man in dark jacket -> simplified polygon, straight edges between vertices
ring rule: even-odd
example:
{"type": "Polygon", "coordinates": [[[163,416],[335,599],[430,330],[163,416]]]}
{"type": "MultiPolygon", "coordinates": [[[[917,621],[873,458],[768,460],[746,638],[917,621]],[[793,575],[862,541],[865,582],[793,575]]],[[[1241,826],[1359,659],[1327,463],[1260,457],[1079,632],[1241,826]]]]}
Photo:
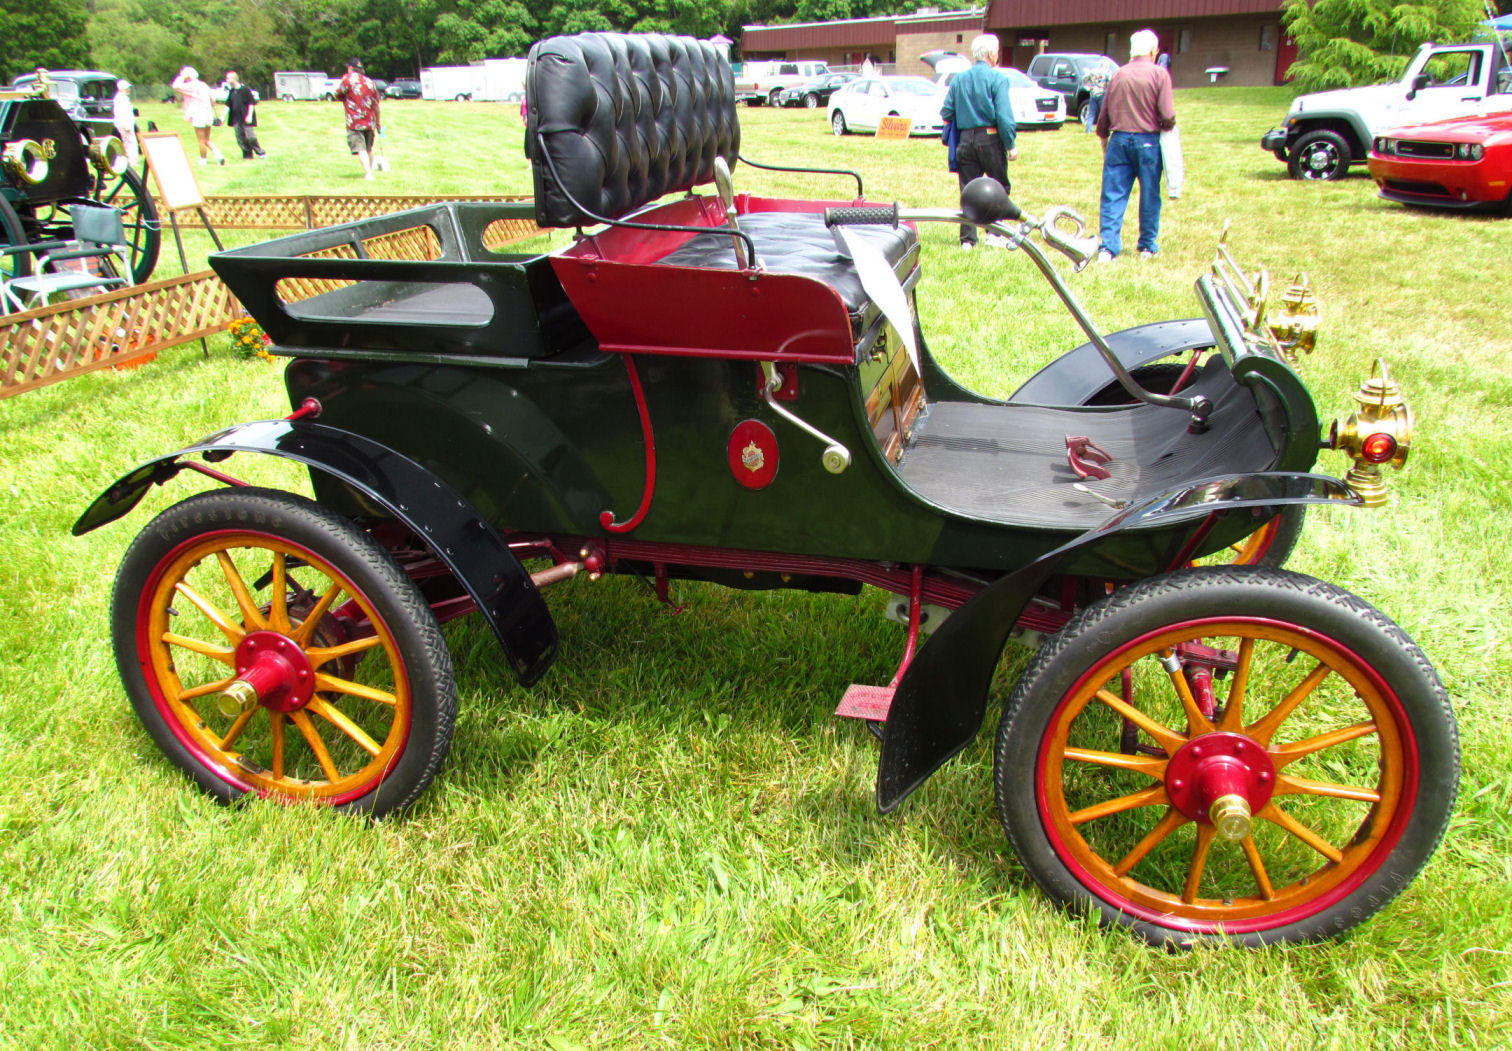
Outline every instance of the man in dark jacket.
{"type": "Polygon", "coordinates": [[[265,152],[259,143],[256,131],[256,99],[251,89],[240,82],[238,74],[234,71],[226,71],[225,82],[228,92],[225,102],[227,113],[226,122],[233,130],[244,159],[252,159],[254,155],[259,158],[265,157],[265,152]]]}
{"type": "MultiPolygon", "coordinates": [[[[955,153],[960,187],[964,188],[973,179],[986,175],[1001,183],[1007,191],[1012,187],[1007,174],[1007,163],[1019,156],[1015,145],[1016,127],[1013,119],[1007,76],[998,69],[999,41],[994,34],[981,34],[973,40],[971,47],[974,64],[971,69],[958,74],[952,80],[941,110],[942,118],[955,124],[959,137],[955,153]]],[[[975,225],[963,224],[960,228],[961,246],[966,249],[974,248],[978,239],[975,225]]],[[[1003,240],[989,235],[989,244],[1003,240]]]]}
{"type": "Polygon", "coordinates": [[[1154,31],[1143,29],[1131,35],[1131,61],[1116,72],[1108,87],[1096,127],[1105,152],[1101,200],[1099,261],[1110,261],[1121,253],[1121,231],[1128,201],[1136,178],[1140,187],[1138,253],[1141,260],[1153,259],[1158,250],[1157,240],[1161,207],[1160,182],[1162,164],[1159,132],[1175,127],[1172,81],[1167,70],[1153,62],[1160,44],[1154,31]]]}

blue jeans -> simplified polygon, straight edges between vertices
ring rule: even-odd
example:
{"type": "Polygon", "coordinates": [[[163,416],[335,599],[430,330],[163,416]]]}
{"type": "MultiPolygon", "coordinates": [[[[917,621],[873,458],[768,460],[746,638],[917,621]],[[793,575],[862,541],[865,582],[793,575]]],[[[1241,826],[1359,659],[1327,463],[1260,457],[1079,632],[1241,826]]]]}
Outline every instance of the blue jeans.
{"type": "Polygon", "coordinates": [[[1138,250],[1153,253],[1158,252],[1157,241],[1161,205],[1160,180],[1162,167],[1159,134],[1153,133],[1115,132],[1110,136],[1105,154],[1100,213],[1100,237],[1102,246],[1114,256],[1120,255],[1122,245],[1121,230],[1129,197],[1136,179],[1140,186],[1138,250]]]}
{"type": "Polygon", "coordinates": [[[1085,126],[1085,132],[1090,134],[1095,130],[1104,96],[1100,95],[1090,95],[1088,99],[1088,114],[1085,126]]]}

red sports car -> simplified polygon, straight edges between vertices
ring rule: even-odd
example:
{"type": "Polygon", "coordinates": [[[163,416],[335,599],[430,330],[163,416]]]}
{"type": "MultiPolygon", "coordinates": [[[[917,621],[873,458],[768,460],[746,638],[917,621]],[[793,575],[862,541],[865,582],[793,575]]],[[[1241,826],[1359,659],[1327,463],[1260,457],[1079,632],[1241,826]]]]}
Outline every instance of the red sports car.
{"type": "Polygon", "coordinates": [[[1397,128],[1375,138],[1368,162],[1369,172],[1380,188],[1380,197],[1407,204],[1470,210],[1512,210],[1512,112],[1487,115],[1464,116],[1425,124],[1397,128]]]}

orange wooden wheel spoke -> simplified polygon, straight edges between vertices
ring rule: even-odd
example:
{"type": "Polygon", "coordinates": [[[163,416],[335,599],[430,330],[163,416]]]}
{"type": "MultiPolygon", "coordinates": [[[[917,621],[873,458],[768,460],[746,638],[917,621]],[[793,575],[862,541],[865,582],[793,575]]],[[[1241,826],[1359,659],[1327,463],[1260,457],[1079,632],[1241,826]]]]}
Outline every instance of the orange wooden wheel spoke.
{"type": "Polygon", "coordinates": [[[1306,756],[1364,736],[1377,733],[1378,729],[1374,722],[1366,721],[1289,744],[1277,747],[1269,753],[1274,765],[1278,770],[1293,762],[1306,756]]]}
{"type": "Polygon", "coordinates": [[[1298,794],[1313,795],[1375,803],[1380,801],[1380,793],[1373,789],[1361,786],[1344,785],[1303,778],[1281,775],[1276,778],[1275,795],[1298,794]]]}
{"type": "Polygon", "coordinates": [[[1275,732],[1286,719],[1291,715],[1298,705],[1316,689],[1331,672],[1327,665],[1320,661],[1304,680],[1292,692],[1261,719],[1247,727],[1244,732],[1264,745],[1268,746],[1275,732]]]}
{"type": "Polygon", "coordinates": [[[239,642],[245,634],[244,630],[229,619],[213,604],[184,582],[180,581],[175,586],[175,590],[182,595],[233,642],[239,642]]]}
{"type": "Polygon", "coordinates": [[[329,781],[334,782],[339,780],[340,776],[324,743],[308,715],[303,711],[293,711],[288,716],[299,730],[316,757],[318,763],[329,781]]]}
{"type": "Polygon", "coordinates": [[[223,549],[215,551],[215,556],[245,620],[255,628],[266,629],[268,624],[246,586],[228,551],[223,549]]]}
{"type": "Polygon", "coordinates": [[[1257,816],[1272,822],[1332,862],[1337,863],[1343,861],[1343,855],[1340,851],[1299,821],[1282,810],[1273,800],[1264,807],[1257,816]]]}
{"type": "Polygon", "coordinates": [[[238,716],[220,742],[220,749],[229,750],[240,736],[258,710],[256,705],[238,716]]]}
{"type": "Polygon", "coordinates": [[[270,732],[272,748],[272,777],[276,780],[282,780],[284,776],[285,764],[285,728],[286,718],[283,712],[273,711],[270,715],[270,732]]]}
{"type": "Polygon", "coordinates": [[[398,702],[394,694],[380,690],[333,676],[317,673],[316,678],[316,689],[327,692],[344,694],[392,706],[398,702]]]}
{"type": "Polygon", "coordinates": [[[1257,846],[1252,837],[1247,836],[1241,841],[1241,845],[1256,881],[1260,897],[1267,901],[1274,900],[1275,893],[1257,846]]]}
{"type": "Polygon", "coordinates": [[[1235,668],[1232,675],[1230,688],[1223,715],[1216,729],[1227,732],[1239,732],[1243,726],[1242,715],[1254,648],[1254,638],[1246,636],[1240,641],[1235,668]]]}
{"type": "Polygon", "coordinates": [[[1096,698],[1149,734],[1168,754],[1173,754],[1186,742],[1186,738],[1160,723],[1105,689],[1099,689],[1096,693],[1096,698]]]}
{"type": "Polygon", "coordinates": [[[178,701],[185,702],[219,692],[227,687],[235,680],[235,675],[224,679],[181,690],[176,697],[178,701]]]}
{"type": "Polygon", "coordinates": [[[307,709],[328,721],[370,755],[378,756],[382,747],[338,709],[324,700],[317,697],[311,700],[307,709]]]}
{"type": "Polygon", "coordinates": [[[170,632],[164,632],[160,640],[169,645],[183,648],[228,665],[234,664],[234,650],[229,648],[170,632]]]}
{"type": "Polygon", "coordinates": [[[1199,825],[1197,829],[1197,839],[1182,896],[1184,902],[1192,904],[1197,901],[1200,883],[1209,851],[1217,831],[1212,825],[1199,825]]]}
{"type": "Polygon", "coordinates": [[[1114,866],[1114,872],[1121,877],[1127,874],[1159,844],[1178,828],[1187,823],[1188,819],[1174,807],[1170,807],[1157,825],[1123,858],[1114,866]]]}
{"type": "Polygon", "coordinates": [[[1067,747],[1063,753],[1065,759],[1122,769],[1159,779],[1163,779],[1168,760],[1158,758],[1072,747],[1067,747]]]}
{"type": "MultiPolygon", "coordinates": [[[[1166,672],[1180,700],[1188,720],[1189,736],[1194,736],[1212,731],[1214,726],[1198,705],[1183,671],[1178,669],[1166,672]]],[[[1168,658],[1174,657],[1174,651],[1169,649],[1162,652],[1162,656],[1168,658]]]]}
{"type": "Polygon", "coordinates": [[[311,611],[307,613],[299,626],[294,629],[290,637],[302,647],[306,645],[322,618],[328,613],[343,590],[341,584],[334,584],[321,597],[311,611]]]}
{"type": "Polygon", "coordinates": [[[335,646],[327,647],[310,647],[305,652],[312,666],[318,667],[331,661],[365,651],[381,644],[382,640],[378,635],[371,635],[335,646]]]}
{"type": "Polygon", "coordinates": [[[285,553],[274,551],[270,581],[270,606],[268,620],[272,629],[287,634],[291,628],[288,612],[287,599],[287,566],[285,553]]]}
{"type": "Polygon", "coordinates": [[[1071,813],[1068,818],[1073,825],[1081,824],[1127,810],[1166,803],[1168,801],[1164,785],[1160,784],[1139,792],[1103,802],[1071,813]]]}

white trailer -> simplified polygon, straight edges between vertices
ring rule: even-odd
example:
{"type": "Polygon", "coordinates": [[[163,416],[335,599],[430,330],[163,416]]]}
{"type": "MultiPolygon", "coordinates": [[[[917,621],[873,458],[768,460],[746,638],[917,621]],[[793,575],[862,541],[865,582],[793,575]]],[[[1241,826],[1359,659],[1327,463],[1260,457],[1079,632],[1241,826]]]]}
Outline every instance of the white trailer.
{"type": "Polygon", "coordinates": [[[482,66],[428,66],[422,69],[420,75],[422,98],[430,100],[446,100],[467,101],[485,95],[487,87],[482,66]]]}
{"type": "Polygon", "coordinates": [[[308,100],[317,100],[326,96],[328,77],[324,72],[293,71],[284,71],[274,73],[275,95],[283,101],[308,100]]]}
{"type": "Polygon", "coordinates": [[[497,101],[518,102],[524,98],[524,81],[527,62],[526,58],[496,58],[474,63],[474,68],[481,68],[482,88],[473,98],[497,101]]]}

